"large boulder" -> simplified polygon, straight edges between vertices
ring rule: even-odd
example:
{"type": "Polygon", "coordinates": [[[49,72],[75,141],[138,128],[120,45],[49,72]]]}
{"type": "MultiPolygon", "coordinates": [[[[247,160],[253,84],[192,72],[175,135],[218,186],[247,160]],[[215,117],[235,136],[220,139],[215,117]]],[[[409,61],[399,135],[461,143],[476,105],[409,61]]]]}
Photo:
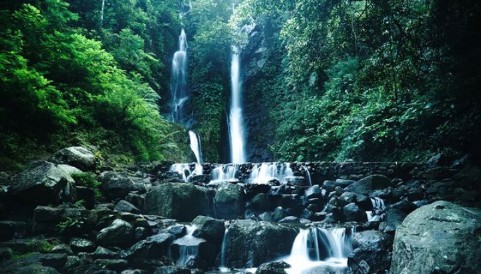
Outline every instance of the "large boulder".
{"type": "Polygon", "coordinates": [[[225,266],[230,267],[242,268],[249,267],[255,267],[261,264],[283,256],[288,255],[291,249],[292,245],[297,233],[294,229],[281,225],[277,225],[263,221],[259,222],[250,220],[237,220],[232,222],[228,228],[225,236],[225,240],[221,256],[224,262],[225,266]]]}
{"type": "Polygon", "coordinates": [[[481,273],[481,243],[480,239],[481,231],[481,210],[467,208],[445,201],[439,201],[425,206],[414,211],[406,217],[402,224],[397,228],[395,236],[391,269],[390,273],[396,274],[419,273],[481,273]]]}
{"type": "Polygon", "coordinates": [[[241,186],[239,185],[228,183],[227,182],[221,184],[217,190],[214,198],[214,202],[216,217],[226,219],[234,219],[242,215],[244,211],[244,194],[241,186]]]}
{"type": "Polygon", "coordinates": [[[105,246],[115,246],[124,247],[129,246],[133,243],[134,239],[133,226],[129,223],[121,219],[115,219],[109,227],[102,229],[97,236],[97,241],[100,245],[105,246]]]}
{"type": "Polygon", "coordinates": [[[207,190],[205,188],[186,183],[164,183],[151,189],[146,195],[144,209],[147,214],[158,215],[179,220],[180,221],[189,222],[199,215],[208,215],[209,211],[210,200],[207,190]]]}
{"type": "Polygon", "coordinates": [[[364,178],[356,182],[351,184],[344,189],[347,191],[352,192],[369,196],[369,194],[375,190],[382,189],[384,189],[388,187],[393,186],[392,182],[390,179],[383,175],[375,174],[376,175],[371,175],[364,178]]]}
{"type": "Polygon", "coordinates": [[[99,181],[102,183],[100,187],[101,192],[108,198],[112,200],[119,199],[124,199],[130,191],[134,191],[138,189],[135,183],[130,177],[125,174],[119,173],[112,171],[104,171],[99,177],[99,181]]]}
{"type": "Polygon", "coordinates": [[[221,243],[224,235],[225,229],[224,221],[209,217],[203,216],[197,216],[191,223],[197,227],[193,234],[194,236],[199,237],[212,241],[216,243],[221,243]]]}
{"type": "Polygon", "coordinates": [[[169,255],[169,248],[175,238],[172,234],[166,233],[159,233],[135,244],[127,250],[122,253],[122,257],[129,259],[127,260],[142,259],[161,259],[161,257],[169,255]]]}
{"type": "Polygon", "coordinates": [[[393,239],[391,235],[379,231],[371,230],[355,233],[352,235],[352,251],[348,257],[348,265],[353,273],[386,273],[389,269],[391,261],[391,251],[393,239]]]}
{"type": "Polygon", "coordinates": [[[81,171],[71,166],[60,165],[56,165],[50,162],[44,161],[39,161],[33,163],[25,170],[14,177],[11,181],[10,193],[14,196],[27,204],[36,205],[58,204],[64,201],[75,201],[75,193],[74,180],[71,176],[72,173],[81,173],[81,171]]]}
{"type": "Polygon", "coordinates": [[[73,166],[85,171],[91,170],[95,170],[96,160],[95,155],[87,149],[83,147],[69,147],[61,150],[57,152],[52,156],[50,157],[49,161],[53,163],[60,164],[64,164],[73,166]]]}

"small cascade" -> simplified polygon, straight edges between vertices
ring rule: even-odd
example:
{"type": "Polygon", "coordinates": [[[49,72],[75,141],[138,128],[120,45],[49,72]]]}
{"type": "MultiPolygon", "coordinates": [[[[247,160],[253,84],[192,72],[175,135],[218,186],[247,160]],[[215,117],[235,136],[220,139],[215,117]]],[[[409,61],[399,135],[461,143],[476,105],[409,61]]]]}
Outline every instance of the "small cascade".
{"type": "Polygon", "coordinates": [[[225,264],[225,259],[226,251],[226,239],[228,231],[228,228],[226,228],[225,231],[223,238],[221,247],[220,260],[220,268],[221,272],[225,272],[229,270],[228,269],[225,264]]]}
{"type": "Polygon", "coordinates": [[[223,165],[220,165],[216,167],[212,170],[211,177],[211,182],[231,181],[236,180],[236,174],[238,170],[239,166],[234,164],[227,164],[223,165]]]}
{"type": "Polygon", "coordinates": [[[375,221],[379,221],[381,220],[381,216],[375,214],[378,212],[386,210],[385,209],[385,207],[384,200],[378,197],[373,197],[375,198],[370,198],[372,204],[373,210],[371,211],[366,211],[368,222],[375,221]]]}
{"type": "Polygon", "coordinates": [[[190,147],[194,154],[196,158],[197,163],[201,164],[202,162],[202,149],[199,135],[196,133],[192,131],[189,131],[190,147]]]}
{"type": "Polygon", "coordinates": [[[305,171],[307,180],[308,180],[308,185],[311,186],[312,186],[312,181],[310,173],[308,167],[303,165],[302,167],[305,171]]]}
{"type": "Polygon", "coordinates": [[[243,118],[242,110],[240,65],[239,50],[237,47],[233,47],[233,50],[231,64],[231,102],[229,118],[229,131],[230,147],[231,163],[238,164],[246,163],[245,146],[245,136],[243,118]]]}
{"type": "Polygon", "coordinates": [[[104,17],[105,1],[106,0],[102,0],[100,15],[100,27],[104,26],[103,25],[104,17]]]}
{"type": "Polygon", "coordinates": [[[275,179],[282,183],[284,182],[286,177],[293,177],[293,171],[290,166],[290,163],[261,163],[254,166],[250,175],[249,182],[256,184],[266,184],[270,181],[275,179]]]}
{"type": "Polygon", "coordinates": [[[206,241],[200,238],[194,237],[193,234],[196,229],[196,225],[186,225],[187,231],[185,236],[174,241],[173,244],[178,246],[179,250],[178,259],[177,257],[176,264],[178,266],[186,266],[189,262],[197,257],[199,250],[199,244],[200,244],[206,241]]]}
{"type": "Polygon", "coordinates": [[[177,163],[179,164],[174,164],[171,166],[169,171],[172,172],[177,173],[181,175],[184,182],[189,182],[190,179],[195,175],[202,175],[203,173],[203,167],[201,164],[197,163],[191,163],[193,164],[185,163],[177,163]]]}
{"type": "Polygon", "coordinates": [[[187,40],[185,32],[183,28],[179,37],[179,50],[175,52],[173,57],[172,64],[171,87],[171,121],[177,123],[181,124],[185,121],[184,112],[184,108],[185,104],[188,99],[186,84],[187,56],[187,40]]]}
{"type": "Polygon", "coordinates": [[[336,228],[331,230],[320,228],[308,228],[300,231],[295,240],[290,255],[282,259],[292,266],[285,270],[289,273],[295,274],[304,273],[311,273],[311,271],[325,271],[331,273],[341,274],[347,266],[347,257],[351,249],[351,231],[344,228],[336,228]]]}

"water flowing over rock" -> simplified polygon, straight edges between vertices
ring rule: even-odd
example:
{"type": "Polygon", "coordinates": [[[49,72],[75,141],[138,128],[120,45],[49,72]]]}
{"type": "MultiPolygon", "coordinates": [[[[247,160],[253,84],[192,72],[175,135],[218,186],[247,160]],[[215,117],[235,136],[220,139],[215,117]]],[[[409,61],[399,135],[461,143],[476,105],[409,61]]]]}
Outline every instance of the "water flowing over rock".
{"type": "Polygon", "coordinates": [[[173,57],[172,64],[171,87],[171,121],[181,124],[185,122],[185,115],[184,110],[187,99],[188,101],[187,86],[186,78],[187,68],[187,40],[185,32],[183,28],[179,37],[179,50],[175,52],[173,57]]]}
{"type": "Polygon", "coordinates": [[[200,138],[198,134],[192,131],[191,131],[188,132],[190,141],[190,147],[196,158],[197,163],[200,164],[202,163],[202,149],[201,142],[200,138]]]}
{"type": "Polygon", "coordinates": [[[247,162],[245,151],[245,131],[242,111],[241,82],[240,59],[239,57],[240,51],[238,47],[233,47],[231,66],[231,104],[229,118],[229,131],[230,147],[231,163],[240,164],[247,162]]]}
{"type": "Polygon", "coordinates": [[[391,268],[390,273],[396,274],[419,273],[479,273],[481,269],[481,243],[480,239],[481,231],[481,210],[466,208],[449,202],[439,201],[420,208],[409,214],[398,228],[395,235],[391,268]]]}
{"type": "Polygon", "coordinates": [[[250,182],[258,184],[264,184],[268,183],[273,180],[276,180],[280,182],[286,182],[286,179],[294,175],[289,163],[263,163],[255,165],[250,175],[250,182]]]}
{"type": "Polygon", "coordinates": [[[179,174],[184,182],[189,182],[194,176],[203,174],[203,168],[201,164],[199,163],[194,163],[190,164],[186,163],[181,163],[183,164],[173,164],[170,169],[170,173],[171,172],[178,174],[179,174]]]}

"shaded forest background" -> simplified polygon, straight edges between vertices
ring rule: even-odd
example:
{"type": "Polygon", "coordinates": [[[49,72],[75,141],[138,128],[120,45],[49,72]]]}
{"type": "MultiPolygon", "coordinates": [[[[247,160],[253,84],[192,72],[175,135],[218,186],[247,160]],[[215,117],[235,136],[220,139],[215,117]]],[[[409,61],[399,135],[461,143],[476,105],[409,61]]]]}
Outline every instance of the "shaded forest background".
{"type": "Polygon", "coordinates": [[[480,151],[480,123],[481,3],[474,0],[387,0],[383,1],[313,0],[246,0],[242,1],[194,0],[190,3],[171,0],[106,0],[102,15],[102,0],[41,0],[19,1],[5,0],[0,6],[0,170],[16,169],[28,161],[68,145],[96,146],[99,158],[109,162],[130,163],[137,161],[165,160],[182,161],[191,160],[185,128],[166,122],[169,99],[170,61],[178,45],[178,36],[183,26],[188,38],[189,111],[193,127],[202,139],[205,161],[216,162],[226,159],[227,133],[226,119],[228,111],[230,87],[229,77],[231,44],[242,45],[243,88],[250,160],[324,161],[352,159],[358,161],[423,161],[440,152],[450,160],[468,153],[478,156],[480,151]]]}

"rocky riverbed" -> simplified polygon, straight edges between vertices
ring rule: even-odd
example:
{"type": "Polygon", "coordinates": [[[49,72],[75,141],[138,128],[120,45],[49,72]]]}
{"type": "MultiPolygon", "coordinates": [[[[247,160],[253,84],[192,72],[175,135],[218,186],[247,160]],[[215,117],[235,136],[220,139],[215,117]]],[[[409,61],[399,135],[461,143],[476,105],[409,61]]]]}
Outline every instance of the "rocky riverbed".
{"type": "Polygon", "coordinates": [[[0,268],[3,273],[197,273],[227,271],[238,273],[249,271],[259,273],[357,273],[474,273],[480,272],[481,240],[481,201],[480,197],[481,171],[466,158],[445,164],[440,156],[427,163],[274,163],[231,165],[207,164],[186,164],[175,167],[169,162],[153,163],[117,169],[99,165],[91,151],[81,147],[71,147],[59,151],[46,160],[34,162],[19,174],[0,174],[0,268]],[[296,270],[294,256],[299,260],[314,264],[312,268],[296,270]],[[318,264],[335,258],[345,264],[337,268],[330,264],[318,264]]]}

